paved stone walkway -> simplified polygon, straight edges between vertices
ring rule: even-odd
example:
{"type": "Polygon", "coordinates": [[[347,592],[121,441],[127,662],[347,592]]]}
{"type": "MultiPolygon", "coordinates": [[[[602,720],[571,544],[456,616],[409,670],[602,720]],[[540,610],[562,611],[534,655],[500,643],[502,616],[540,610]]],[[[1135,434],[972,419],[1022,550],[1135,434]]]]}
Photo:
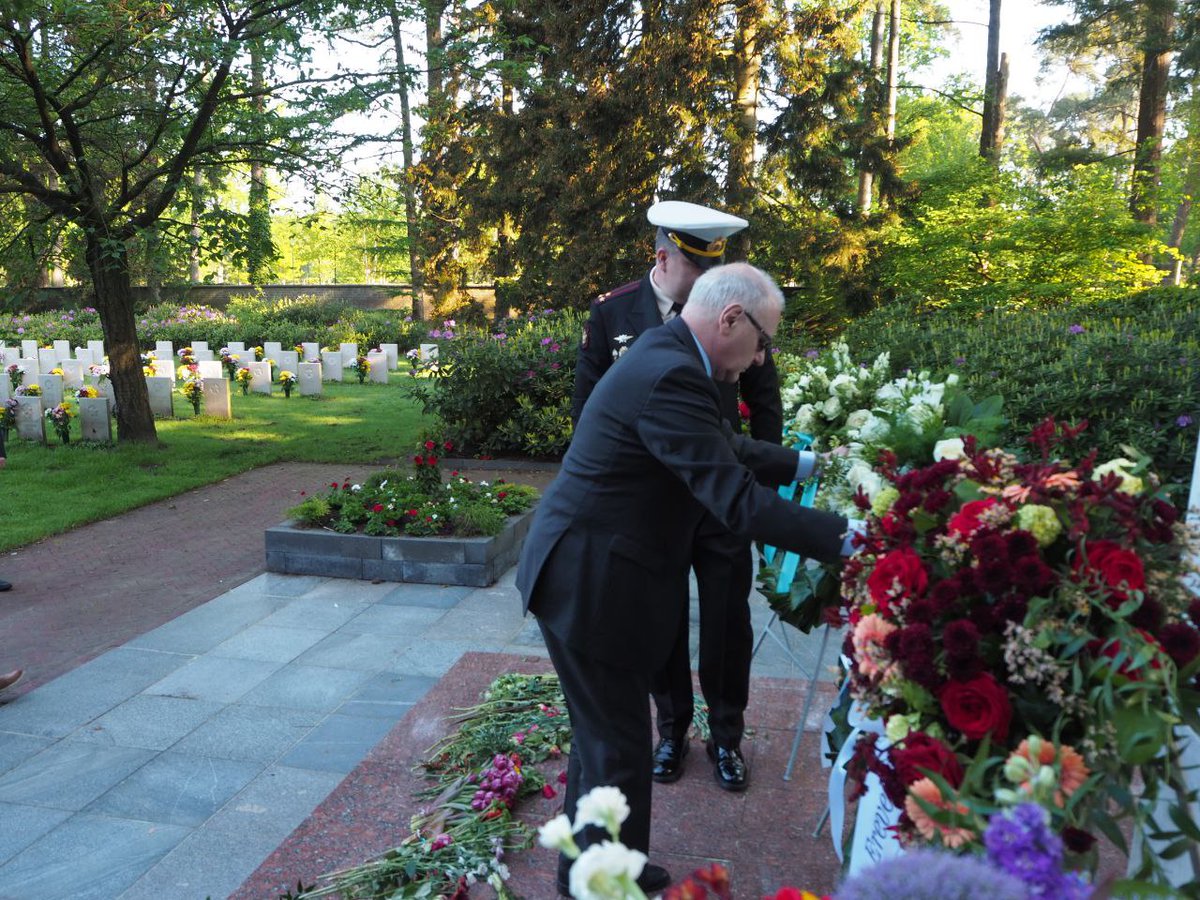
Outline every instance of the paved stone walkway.
{"type": "MultiPolygon", "coordinates": [[[[468,651],[538,658],[544,654],[535,624],[521,617],[511,571],[490,589],[383,584],[262,573],[262,533],[304,491],[364,469],[276,465],[23,549],[3,561],[15,591],[0,597],[0,660],[29,668],[29,681],[0,707],[0,898],[212,898],[234,894],[392,730],[411,727],[405,716],[468,651]],[[69,591],[45,569],[50,563],[72,578],[69,591]]],[[[756,764],[754,785],[738,802],[739,838],[752,844],[756,830],[778,829],[780,805],[799,811],[779,781],[786,742],[778,736],[756,764]]],[[[721,800],[708,791],[674,793],[670,819],[722,827],[709,808],[721,800]]],[[[756,687],[779,735],[794,718],[798,687],[766,692],[756,679],[756,687]]],[[[754,675],[794,679],[799,672],[776,644],[769,640],[755,661],[754,675]]],[[[533,897],[544,894],[545,861],[531,855],[519,890],[533,897]]],[[[820,853],[813,844],[797,851],[796,876],[818,875],[804,860],[820,853]]],[[[512,478],[532,482],[549,476],[528,471],[512,478]]],[[[763,626],[769,614],[759,602],[754,619],[763,626]]],[[[274,897],[248,886],[239,896],[274,897]]],[[[809,781],[802,806],[817,802],[809,781]]],[[[819,875],[829,882],[828,859],[821,859],[819,875]]],[[[707,764],[693,756],[692,767],[707,774],[707,764]]]]}

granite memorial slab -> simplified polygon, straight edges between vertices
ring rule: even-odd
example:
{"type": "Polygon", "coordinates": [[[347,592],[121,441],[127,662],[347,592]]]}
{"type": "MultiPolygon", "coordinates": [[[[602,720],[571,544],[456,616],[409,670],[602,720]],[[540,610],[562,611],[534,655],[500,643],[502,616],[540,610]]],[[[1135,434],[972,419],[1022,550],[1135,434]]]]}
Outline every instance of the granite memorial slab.
{"type": "Polygon", "coordinates": [[[318,362],[304,362],[299,364],[297,373],[299,393],[303,396],[317,396],[321,395],[322,364],[318,362]]]}
{"type": "Polygon", "coordinates": [[[158,339],[155,343],[155,355],[161,359],[163,358],[174,359],[175,353],[173,342],[158,339]]]}
{"type": "Polygon", "coordinates": [[[301,345],[305,362],[315,362],[321,359],[321,348],[319,343],[313,342],[303,342],[301,345]]]}
{"type": "Polygon", "coordinates": [[[343,370],[342,359],[340,351],[328,351],[322,351],[321,357],[323,376],[324,380],[336,381],[339,382],[343,381],[343,370]]]}
{"type": "Polygon", "coordinates": [[[299,358],[299,354],[294,350],[284,350],[277,354],[274,358],[276,362],[277,371],[288,371],[294,374],[298,374],[299,358]]]}
{"type": "Polygon", "coordinates": [[[91,354],[93,362],[98,364],[103,362],[106,356],[103,340],[87,340],[87,347],[91,354]]]}
{"type": "Polygon", "coordinates": [[[207,361],[211,361],[215,359],[214,352],[206,348],[204,349],[197,349],[193,348],[193,355],[197,362],[207,361]]]}
{"type": "Polygon", "coordinates": [[[45,423],[43,409],[42,398],[38,397],[18,396],[15,414],[17,433],[20,438],[46,444],[45,423]]]}
{"type": "Polygon", "coordinates": [[[81,435],[84,441],[112,442],[112,436],[111,403],[106,397],[89,398],[85,397],[78,400],[80,413],[81,435]]]}
{"type": "Polygon", "coordinates": [[[52,343],[53,349],[59,361],[71,358],[71,351],[70,342],[66,340],[54,340],[52,343]]]}
{"type": "Polygon", "coordinates": [[[76,359],[64,358],[60,360],[59,367],[63,372],[64,389],[77,390],[83,386],[86,367],[85,363],[76,359]]]}
{"type": "Polygon", "coordinates": [[[62,375],[40,374],[37,382],[41,388],[43,404],[45,409],[50,409],[62,403],[64,395],[64,379],[62,375]]]}
{"type": "Polygon", "coordinates": [[[223,377],[203,379],[203,415],[224,419],[232,419],[230,384],[228,380],[223,377]]]}
{"type": "Polygon", "coordinates": [[[367,356],[370,367],[369,377],[371,382],[376,383],[387,384],[389,376],[388,365],[388,359],[386,353],[373,351],[367,356]]]}
{"type": "Polygon", "coordinates": [[[423,343],[419,345],[419,357],[421,361],[426,362],[436,361],[438,357],[438,345],[434,343],[423,343]]]}
{"type": "Polygon", "coordinates": [[[21,339],[21,356],[25,358],[33,358],[37,357],[39,347],[37,341],[28,339],[21,339]]]}
{"type": "Polygon", "coordinates": [[[221,362],[213,360],[198,361],[199,372],[200,378],[223,378],[223,367],[221,362]]]}
{"type": "Polygon", "coordinates": [[[278,361],[279,356],[283,349],[281,342],[271,341],[266,341],[262,344],[264,352],[264,358],[278,361]]]}
{"type": "Polygon", "coordinates": [[[249,390],[256,393],[271,394],[271,367],[267,361],[249,363],[246,367],[250,369],[251,375],[249,390]]]}
{"type": "Polygon", "coordinates": [[[149,401],[153,416],[157,418],[168,418],[174,416],[173,402],[174,396],[174,379],[158,376],[151,376],[146,378],[149,401]]]}
{"type": "Polygon", "coordinates": [[[341,355],[342,364],[344,369],[353,365],[358,356],[358,346],[356,342],[344,342],[339,345],[339,351],[341,355]]]}
{"type": "Polygon", "coordinates": [[[194,351],[209,351],[209,345],[207,341],[193,341],[190,345],[194,351]]]}
{"type": "Polygon", "coordinates": [[[47,348],[43,347],[38,350],[37,358],[39,363],[40,371],[49,373],[51,369],[57,367],[58,359],[58,353],[52,348],[47,348]]]}

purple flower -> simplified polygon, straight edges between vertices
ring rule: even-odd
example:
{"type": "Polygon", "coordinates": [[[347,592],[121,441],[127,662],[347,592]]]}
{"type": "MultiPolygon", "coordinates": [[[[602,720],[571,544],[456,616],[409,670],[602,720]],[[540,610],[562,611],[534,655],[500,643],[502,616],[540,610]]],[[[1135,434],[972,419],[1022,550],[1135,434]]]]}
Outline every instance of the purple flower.
{"type": "Polygon", "coordinates": [[[811,349],[805,352],[805,357],[809,359],[814,359],[820,356],[819,350],[811,349]]]}
{"type": "Polygon", "coordinates": [[[957,856],[950,853],[918,849],[876,864],[846,881],[837,892],[837,900],[878,900],[903,897],[907,900],[970,900],[977,897],[986,897],[990,900],[1014,900],[1028,897],[1026,886],[1017,878],[990,865],[977,856],[957,856]]]}
{"type": "Polygon", "coordinates": [[[26,330],[22,327],[18,327],[17,330],[17,334],[24,334],[26,330]]]}
{"type": "Polygon", "coordinates": [[[1074,324],[1069,327],[1068,331],[1073,334],[1078,334],[1082,333],[1086,330],[1085,327],[1079,324],[1074,324]]]}
{"type": "Polygon", "coordinates": [[[965,365],[966,361],[965,357],[961,356],[955,358],[955,364],[960,366],[965,365]]]}
{"type": "Polygon", "coordinates": [[[540,342],[543,347],[552,343],[552,338],[548,337],[543,337],[540,342]]]}
{"type": "Polygon", "coordinates": [[[1063,846],[1061,838],[1051,830],[1047,813],[1038,804],[1024,803],[1003,814],[993,815],[984,834],[984,840],[989,861],[999,869],[1018,878],[1027,885],[1030,897],[1059,898],[1066,900],[1085,900],[1090,894],[1090,889],[1073,874],[1062,872],[1063,846]]]}
{"type": "Polygon", "coordinates": [[[1176,418],[1176,425],[1181,428],[1185,428],[1191,425],[1193,421],[1192,416],[1184,414],[1176,418]]]}

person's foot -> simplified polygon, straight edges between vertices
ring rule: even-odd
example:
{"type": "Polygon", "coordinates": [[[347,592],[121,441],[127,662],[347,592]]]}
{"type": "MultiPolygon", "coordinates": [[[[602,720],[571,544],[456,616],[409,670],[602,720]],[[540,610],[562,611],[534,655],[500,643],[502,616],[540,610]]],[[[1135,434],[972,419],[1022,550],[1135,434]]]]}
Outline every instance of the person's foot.
{"type": "Polygon", "coordinates": [[[0,592],[3,592],[11,590],[12,586],[10,582],[0,580],[0,592]]]}
{"type": "Polygon", "coordinates": [[[0,691],[8,688],[19,682],[23,675],[23,670],[18,669],[6,674],[0,676],[0,691]]]}
{"type": "Polygon", "coordinates": [[[720,787],[726,790],[736,792],[744,791],[748,785],[748,771],[744,758],[737,747],[721,747],[710,741],[707,745],[707,753],[714,763],[714,775],[720,787]]]}
{"type": "MultiPolygon", "coordinates": [[[[664,890],[670,885],[672,880],[668,871],[663,867],[647,862],[637,880],[638,887],[648,896],[652,897],[664,890]]],[[[560,875],[556,882],[559,895],[563,897],[570,897],[569,883],[564,881],[560,875]]]]}
{"type": "Polygon", "coordinates": [[[677,781],[683,774],[684,761],[689,749],[689,744],[686,739],[678,740],[671,738],[661,738],[653,753],[653,762],[652,777],[655,782],[662,783],[671,783],[677,781]]]}

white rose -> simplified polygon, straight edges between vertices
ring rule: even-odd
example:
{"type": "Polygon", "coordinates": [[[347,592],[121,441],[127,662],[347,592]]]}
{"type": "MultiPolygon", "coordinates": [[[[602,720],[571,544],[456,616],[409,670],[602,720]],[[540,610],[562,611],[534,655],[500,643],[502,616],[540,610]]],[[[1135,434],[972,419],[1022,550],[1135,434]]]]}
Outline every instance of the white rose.
{"type": "Polygon", "coordinates": [[[902,380],[899,382],[890,382],[880,387],[876,392],[875,396],[879,401],[884,402],[891,400],[897,400],[901,398],[903,385],[902,380]]]}
{"type": "Polygon", "coordinates": [[[852,411],[847,417],[846,422],[846,427],[852,431],[862,428],[874,418],[873,414],[869,410],[863,409],[852,411]]]}
{"type": "Polygon", "coordinates": [[[840,414],[842,410],[841,403],[838,397],[832,396],[825,401],[821,406],[821,412],[827,419],[832,420],[837,418],[840,414]]]}
{"type": "Polygon", "coordinates": [[[879,443],[886,438],[890,431],[890,426],[887,420],[876,416],[872,415],[871,419],[860,428],[858,435],[863,442],[879,443]]]}
{"type": "Polygon", "coordinates": [[[922,402],[918,402],[910,408],[908,415],[917,427],[924,428],[935,423],[941,419],[941,409],[922,402]]]}
{"type": "Polygon", "coordinates": [[[623,900],[626,896],[626,884],[631,885],[640,874],[647,860],[644,854],[610,841],[588,846],[571,867],[569,878],[570,894],[577,900],[623,900]]]}
{"type": "Polygon", "coordinates": [[[933,452],[933,460],[940,461],[944,459],[960,459],[964,457],[965,453],[963,440],[960,438],[952,438],[939,441],[934,445],[933,452]]]}
{"type": "Polygon", "coordinates": [[[815,418],[814,419],[815,407],[810,403],[806,403],[797,410],[794,419],[794,426],[804,433],[810,433],[814,430],[815,418]]]}
{"type": "Polygon", "coordinates": [[[856,393],[856,380],[853,374],[842,373],[837,376],[831,381],[829,390],[832,395],[845,399],[851,398],[856,393]]]}

